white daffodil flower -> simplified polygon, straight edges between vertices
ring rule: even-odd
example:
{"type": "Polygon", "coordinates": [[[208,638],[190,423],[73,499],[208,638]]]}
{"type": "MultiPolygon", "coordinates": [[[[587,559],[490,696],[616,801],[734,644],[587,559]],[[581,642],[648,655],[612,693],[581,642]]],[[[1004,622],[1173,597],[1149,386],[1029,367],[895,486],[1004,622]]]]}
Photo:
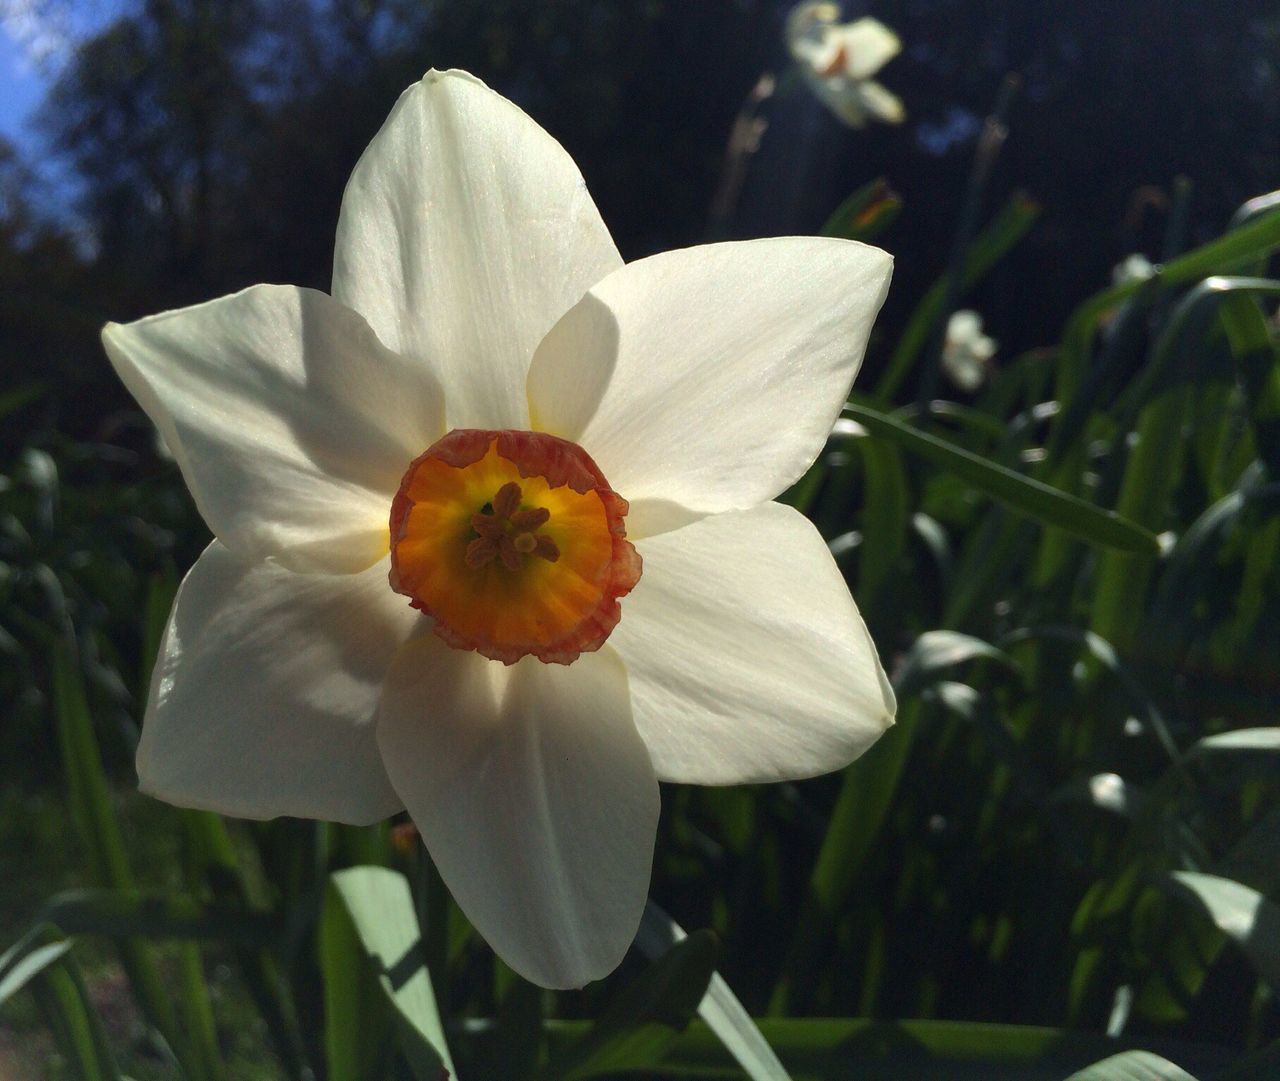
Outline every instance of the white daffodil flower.
{"type": "Polygon", "coordinates": [[[872,78],[884,65],[901,51],[901,42],[896,34],[877,20],[868,17],[844,24],[839,23],[840,11],[836,3],[806,2],[798,5],[789,13],[786,25],[787,45],[805,79],[817,97],[844,123],[855,128],[863,128],[871,119],[896,124],[905,120],[905,109],[900,99],[872,78]]]}
{"type": "Polygon", "coordinates": [[[1112,280],[1114,285],[1122,285],[1132,281],[1144,281],[1153,277],[1156,272],[1156,268],[1145,255],[1138,253],[1132,253],[1115,266],[1112,271],[1112,280]]]}
{"type": "Polygon", "coordinates": [[[775,498],[813,461],[838,415],[887,287],[891,259],[878,249],[836,239],[788,238],[692,247],[624,265],[570,157],[522,111],[467,74],[433,72],[403,94],[353,172],[341,205],[331,294],[274,284],[103,331],[116,371],[162,432],[215,538],[182,583],[159,653],[137,760],[143,790],[176,804],[257,819],[289,815],[368,824],[407,808],[443,878],[480,933],[515,970],[546,987],[577,987],[614,969],[633,938],[647,897],[662,780],[719,785],[806,777],[839,768],[866,750],[894,718],[894,699],[861,618],[817,529],[775,498]]]}
{"type": "Polygon", "coordinates": [[[973,392],[983,383],[990,371],[991,362],[997,349],[997,342],[982,332],[983,320],[976,311],[964,309],[954,312],[948,321],[942,355],[943,370],[954,385],[965,392],[973,392]]]}

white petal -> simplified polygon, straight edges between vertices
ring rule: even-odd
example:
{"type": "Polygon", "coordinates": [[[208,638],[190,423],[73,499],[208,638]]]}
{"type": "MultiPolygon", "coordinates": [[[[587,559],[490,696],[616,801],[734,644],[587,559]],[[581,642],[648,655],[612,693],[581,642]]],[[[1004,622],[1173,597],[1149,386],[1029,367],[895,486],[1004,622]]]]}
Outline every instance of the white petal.
{"type": "Polygon", "coordinates": [[[817,530],[796,511],[777,503],[714,517],[639,543],[645,569],[640,583],[623,604],[622,619],[609,640],[626,663],[635,721],[661,780],[706,784],[734,784],[806,777],[838,769],[863,753],[892,722],[896,703],[872,643],[842,577],[817,530]]]}
{"type": "Polygon", "coordinates": [[[403,807],[386,777],[376,743],[374,722],[384,675],[393,655],[420,617],[387,585],[387,560],[357,575],[298,575],[271,563],[246,564],[215,541],[197,561],[179,590],[156,664],[137,762],[141,790],[171,803],[254,819],[288,815],[361,824],[379,820],[403,807]]]}
{"type": "Polygon", "coordinates": [[[980,337],[983,323],[981,316],[976,311],[969,309],[961,309],[952,313],[948,321],[946,332],[946,339],[961,344],[966,344],[980,337]]]}
{"type": "Polygon", "coordinates": [[[635,935],[647,893],[659,805],[658,788],[647,753],[630,719],[625,671],[609,649],[585,655],[567,667],[526,658],[509,669],[475,655],[451,649],[429,634],[405,645],[389,672],[377,731],[386,766],[443,877],[462,909],[498,954],[521,975],[545,987],[577,987],[607,974],[617,965],[635,935]]]}
{"type": "Polygon", "coordinates": [[[883,122],[894,124],[902,123],[906,117],[905,107],[900,99],[878,82],[868,80],[854,84],[863,110],[872,117],[883,122]]]}
{"type": "Polygon", "coordinates": [[[886,63],[901,51],[901,42],[897,34],[874,18],[866,17],[833,29],[831,33],[844,49],[845,73],[850,79],[863,80],[873,75],[886,63]]]}
{"type": "Polygon", "coordinates": [[[441,366],[448,391],[448,427],[528,428],[523,382],[534,348],[550,326],[594,283],[622,263],[576,167],[564,149],[520,109],[463,72],[433,72],[405,92],[355,168],[344,196],[337,234],[333,294],[366,316],[384,343],[402,354],[430,359],[441,366]]]}
{"type": "Polygon", "coordinates": [[[539,347],[529,374],[529,400],[535,426],[582,444],[597,461],[613,488],[629,500],[660,500],[701,514],[749,507],[776,496],[801,475],[822,448],[861,361],[873,321],[887,289],[892,259],[881,250],[849,241],[815,238],[781,238],[709,245],[669,252],[629,264],[594,287],[552,330],[539,347]]]}
{"type": "Polygon", "coordinates": [[[862,84],[853,82],[842,75],[822,76],[812,72],[803,71],[806,81],[815,96],[847,126],[857,129],[866,127],[869,117],[867,110],[864,106],[860,90],[862,84]]]}
{"type": "Polygon", "coordinates": [[[180,466],[204,520],[225,546],[247,560],[271,556],[294,569],[360,570],[385,553],[390,503],[408,463],[443,433],[443,406],[438,381],[427,367],[409,364],[383,347],[361,317],[323,293],[286,286],[258,286],[231,296],[123,325],[109,324],[102,333],[107,352],[122,380],[149,415],[180,466]]]}

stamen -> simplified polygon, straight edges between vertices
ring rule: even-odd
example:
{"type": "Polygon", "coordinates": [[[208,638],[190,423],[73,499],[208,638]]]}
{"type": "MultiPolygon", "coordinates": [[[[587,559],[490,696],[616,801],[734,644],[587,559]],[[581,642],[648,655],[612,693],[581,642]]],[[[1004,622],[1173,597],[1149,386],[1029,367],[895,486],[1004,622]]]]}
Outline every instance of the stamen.
{"type": "Polygon", "coordinates": [[[545,507],[518,509],[523,496],[522,488],[514,482],[508,482],[501,487],[490,502],[471,517],[470,523],[477,536],[466,548],[465,563],[470,569],[480,569],[497,558],[511,571],[519,570],[523,563],[523,556],[535,554],[553,563],[560,557],[558,548],[551,539],[535,533],[551,519],[550,511],[545,507]]]}
{"type": "Polygon", "coordinates": [[[482,513],[472,515],[471,522],[472,527],[480,537],[496,540],[505,532],[504,524],[496,516],[482,513]]]}
{"type": "Polygon", "coordinates": [[[510,520],[512,526],[518,531],[522,532],[527,531],[532,532],[544,525],[550,518],[550,511],[544,507],[538,507],[518,511],[511,515],[510,520]]]}
{"type": "Polygon", "coordinates": [[[502,562],[507,569],[513,571],[519,570],[523,563],[523,558],[516,548],[510,535],[504,535],[497,541],[497,552],[502,562]]]}
{"type": "Polygon", "coordinates": [[[498,555],[498,547],[494,540],[486,537],[479,537],[469,543],[465,555],[465,563],[467,567],[474,570],[483,567],[493,560],[498,555]]]}
{"type": "Polygon", "coordinates": [[[505,521],[518,509],[522,498],[522,492],[520,486],[514,482],[508,482],[499,489],[493,500],[494,515],[498,520],[505,521]]]}

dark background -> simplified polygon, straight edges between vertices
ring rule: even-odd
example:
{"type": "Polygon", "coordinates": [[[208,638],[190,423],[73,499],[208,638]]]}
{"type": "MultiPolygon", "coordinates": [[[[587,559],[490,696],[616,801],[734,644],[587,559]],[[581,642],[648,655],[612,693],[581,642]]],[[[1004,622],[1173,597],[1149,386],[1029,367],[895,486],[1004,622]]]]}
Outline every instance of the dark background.
{"type": "MultiPolygon", "coordinates": [[[[899,32],[905,49],[879,76],[906,102],[909,118],[902,127],[849,131],[826,113],[789,69],[781,28],[789,5],[771,0],[454,0],[139,0],[78,49],[37,118],[47,149],[75,179],[75,216],[51,212],[49,196],[13,147],[0,144],[0,391],[38,379],[54,388],[23,420],[85,438],[110,438],[128,401],[96,346],[97,327],[270,280],[327,288],[334,228],[344,180],[400,92],[429,66],[468,68],[522,105],[573,153],[626,259],[702,240],[730,125],[747,91],[766,69],[782,76],[778,92],[763,110],[770,124],[747,178],[731,231],[741,237],[813,231],[855,186],[882,175],[904,199],[904,211],[879,242],[898,258],[895,282],[868,364],[883,365],[883,346],[946,261],[977,133],[1007,71],[1024,79],[1009,118],[1010,136],[982,202],[986,218],[1016,189],[1026,189],[1044,208],[1033,232],[966,303],[982,309],[1006,356],[1055,338],[1071,307],[1107,281],[1111,266],[1134,249],[1160,257],[1172,180],[1184,174],[1192,183],[1186,243],[1216,235],[1242,200],[1280,185],[1280,7],[1272,0],[893,0],[846,7],[846,17],[872,13],[899,32]]],[[[21,436],[11,425],[2,442],[15,447],[21,436]]]]}

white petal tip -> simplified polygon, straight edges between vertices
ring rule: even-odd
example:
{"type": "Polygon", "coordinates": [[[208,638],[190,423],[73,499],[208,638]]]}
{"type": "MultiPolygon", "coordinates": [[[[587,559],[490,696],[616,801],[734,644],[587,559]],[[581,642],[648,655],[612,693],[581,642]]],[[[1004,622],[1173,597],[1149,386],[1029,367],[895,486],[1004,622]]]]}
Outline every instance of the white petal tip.
{"type": "Polygon", "coordinates": [[[432,68],[428,70],[420,81],[425,86],[451,81],[465,82],[488,89],[487,84],[471,73],[461,69],[451,69],[441,70],[432,68]]]}

